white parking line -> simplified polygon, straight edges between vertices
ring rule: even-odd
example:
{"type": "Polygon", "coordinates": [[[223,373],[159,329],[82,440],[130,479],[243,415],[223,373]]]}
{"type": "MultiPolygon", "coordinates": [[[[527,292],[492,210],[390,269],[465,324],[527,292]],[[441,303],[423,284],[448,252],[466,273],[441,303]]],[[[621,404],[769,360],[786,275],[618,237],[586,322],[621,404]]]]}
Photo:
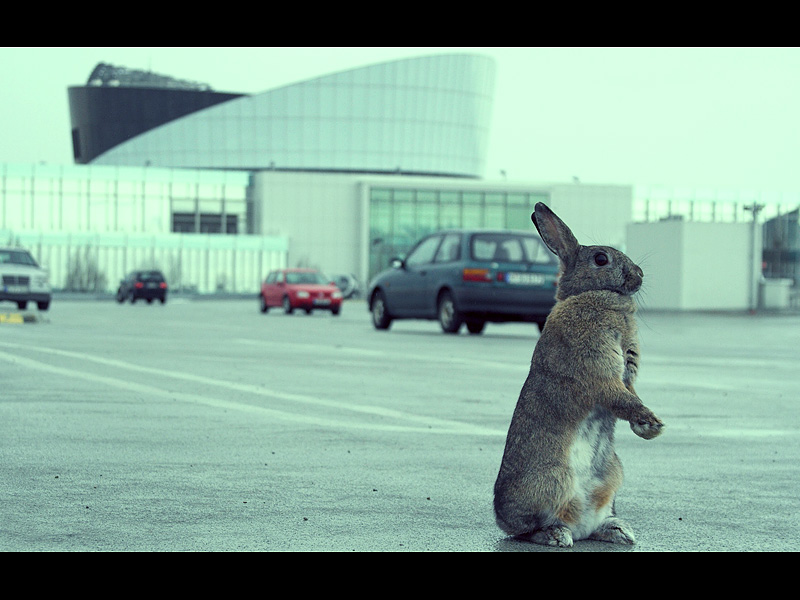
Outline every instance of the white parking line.
{"type": "Polygon", "coordinates": [[[139,383],[84,371],[59,367],[0,351],[0,359],[29,368],[82,379],[126,390],[220,408],[257,413],[284,420],[327,427],[355,428],[363,430],[396,431],[462,435],[505,436],[506,432],[464,423],[408,413],[382,407],[354,404],[330,399],[266,389],[260,386],[224,381],[202,376],[141,366],[121,361],[83,353],[1,342],[0,346],[28,350],[82,360],[117,368],[223,388],[240,392],[304,404],[316,405],[334,409],[360,413],[420,424],[416,426],[344,421],[312,416],[194,394],[168,391],[139,383]]]}

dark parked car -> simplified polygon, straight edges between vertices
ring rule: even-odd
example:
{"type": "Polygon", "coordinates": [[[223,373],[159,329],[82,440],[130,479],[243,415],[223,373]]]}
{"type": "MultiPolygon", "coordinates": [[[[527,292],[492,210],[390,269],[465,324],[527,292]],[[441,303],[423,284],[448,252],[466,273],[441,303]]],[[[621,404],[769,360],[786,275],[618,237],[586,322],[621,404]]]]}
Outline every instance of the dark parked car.
{"type": "Polygon", "coordinates": [[[321,273],[313,269],[281,269],[270,272],[262,284],[260,294],[260,309],[264,314],[272,307],[282,306],[286,314],[291,314],[294,309],[300,309],[308,313],[315,309],[329,310],[334,315],[338,315],[342,305],[342,293],[330,280],[321,273]]]}
{"type": "Polygon", "coordinates": [[[131,303],[135,303],[139,299],[143,299],[150,303],[157,298],[163,305],[166,301],[168,286],[163,274],[159,271],[153,270],[144,270],[142,271],[135,271],[127,275],[125,279],[121,280],[116,296],[116,300],[120,303],[130,300],[131,303]]]}
{"type": "Polygon", "coordinates": [[[555,303],[555,293],[559,266],[557,258],[550,252],[536,233],[505,230],[451,230],[430,235],[419,241],[404,260],[395,259],[391,268],[377,275],[369,285],[367,299],[375,329],[388,329],[393,319],[438,319],[444,332],[456,334],[465,323],[470,333],[481,333],[487,322],[524,321],[535,322],[542,330],[547,316],[555,303]]]}

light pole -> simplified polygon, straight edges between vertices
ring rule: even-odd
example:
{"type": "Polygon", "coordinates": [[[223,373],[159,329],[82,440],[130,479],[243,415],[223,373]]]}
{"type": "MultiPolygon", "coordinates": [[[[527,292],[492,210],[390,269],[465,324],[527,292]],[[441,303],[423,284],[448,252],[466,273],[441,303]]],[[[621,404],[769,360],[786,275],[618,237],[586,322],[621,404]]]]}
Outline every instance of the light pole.
{"type": "Polygon", "coordinates": [[[752,212],[752,224],[750,240],[750,265],[749,288],[750,314],[755,314],[757,306],[757,284],[759,273],[756,256],[757,230],[758,214],[764,208],[764,204],[760,204],[754,201],[751,205],[746,205],[743,210],[752,212]]]}

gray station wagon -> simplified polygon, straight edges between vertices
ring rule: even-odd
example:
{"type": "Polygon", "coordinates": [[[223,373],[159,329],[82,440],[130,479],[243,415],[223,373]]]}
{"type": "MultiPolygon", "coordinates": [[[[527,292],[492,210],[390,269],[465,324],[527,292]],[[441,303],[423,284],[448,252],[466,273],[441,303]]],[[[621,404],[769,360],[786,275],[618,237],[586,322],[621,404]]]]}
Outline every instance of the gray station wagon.
{"type": "Polygon", "coordinates": [[[558,260],[544,244],[536,233],[506,230],[448,230],[426,236],[417,243],[405,259],[393,259],[391,268],[377,275],[368,286],[367,300],[374,327],[378,329],[388,329],[394,319],[438,319],[444,333],[457,333],[464,323],[470,333],[481,333],[488,322],[526,321],[536,323],[541,331],[554,302],[559,267],[558,260]]]}

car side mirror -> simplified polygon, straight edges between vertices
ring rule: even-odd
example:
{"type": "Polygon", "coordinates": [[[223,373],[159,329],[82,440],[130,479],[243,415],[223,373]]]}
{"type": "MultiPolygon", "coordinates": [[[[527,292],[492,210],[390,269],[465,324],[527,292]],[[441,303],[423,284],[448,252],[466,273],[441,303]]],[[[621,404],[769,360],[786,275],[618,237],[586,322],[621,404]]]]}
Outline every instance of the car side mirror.
{"type": "Polygon", "coordinates": [[[401,269],[405,268],[405,264],[403,260],[400,258],[393,258],[391,261],[391,267],[397,269],[401,269]]]}

